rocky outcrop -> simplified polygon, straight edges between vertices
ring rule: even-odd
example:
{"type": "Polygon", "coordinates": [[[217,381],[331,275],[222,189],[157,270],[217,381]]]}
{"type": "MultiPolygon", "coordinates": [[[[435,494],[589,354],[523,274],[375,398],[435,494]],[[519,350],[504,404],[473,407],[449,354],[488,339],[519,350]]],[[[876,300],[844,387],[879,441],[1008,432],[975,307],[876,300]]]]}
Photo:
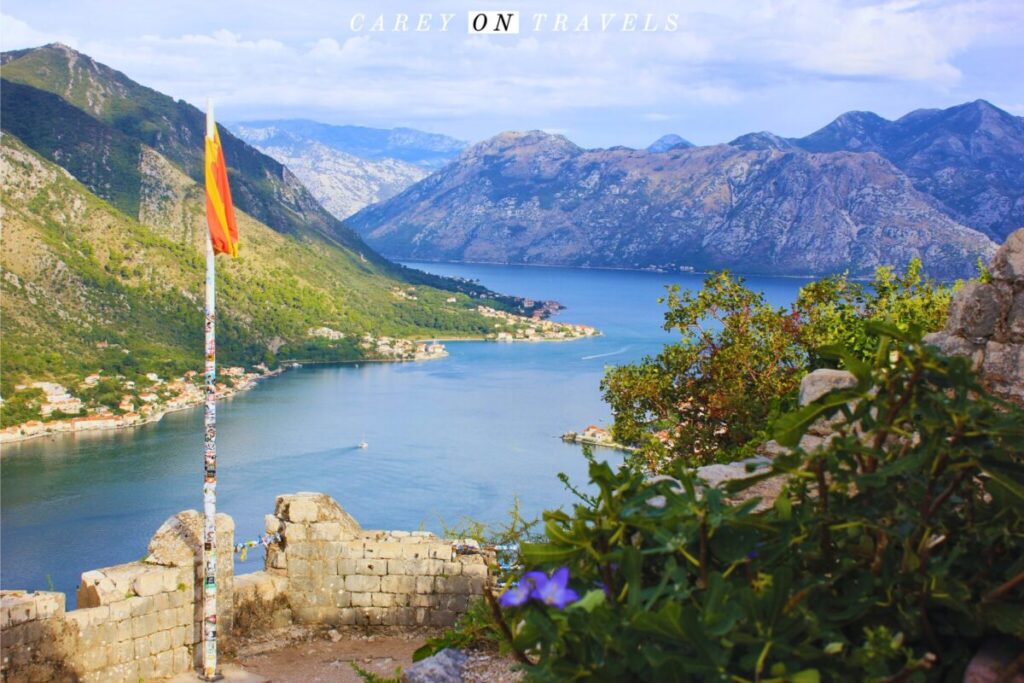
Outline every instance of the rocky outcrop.
{"type": "Polygon", "coordinates": [[[985,383],[993,392],[1024,405],[1024,227],[1011,234],[993,258],[991,270],[991,281],[984,283],[970,282],[957,292],[951,305],[946,325],[943,331],[927,335],[925,341],[934,345],[947,354],[969,357],[985,383]]]}
{"type": "Polygon", "coordinates": [[[456,649],[447,648],[430,657],[415,663],[403,671],[401,678],[401,683],[461,683],[463,679],[463,672],[469,659],[466,654],[456,649]]]}
{"type": "Polygon", "coordinates": [[[880,265],[902,266],[919,256],[932,275],[949,278],[973,275],[978,257],[987,261],[996,247],[988,238],[945,215],[934,199],[915,189],[910,179],[889,161],[875,153],[836,152],[813,153],[762,138],[736,146],[678,147],[659,153],[622,148],[583,150],[563,137],[536,131],[502,134],[468,149],[458,160],[386,202],[367,207],[346,221],[372,245],[391,258],[675,270],[727,268],[749,274],[819,274],[843,271],[869,276],[880,265]]]}

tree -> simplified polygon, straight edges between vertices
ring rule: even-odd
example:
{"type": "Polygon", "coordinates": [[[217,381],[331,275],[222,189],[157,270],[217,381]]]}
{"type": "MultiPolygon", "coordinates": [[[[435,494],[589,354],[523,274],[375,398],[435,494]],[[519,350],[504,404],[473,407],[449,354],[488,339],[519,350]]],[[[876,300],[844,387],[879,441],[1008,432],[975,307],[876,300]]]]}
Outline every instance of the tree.
{"type": "Polygon", "coordinates": [[[619,442],[639,447],[648,467],[657,469],[678,456],[692,463],[704,463],[735,456],[738,450],[764,435],[768,419],[782,397],[797,387],[805,365],[805,352],[798,342],[796,318],[768,304],[762,295],[745,288],[743,280],[720,272],[708,277],[699,293],[681,292],[677,286],[669,288],[664,329],[678,331],[682,338],[654,358],[647,357],[638,364],[611,368],[602,382],[602,391],[614,414],[613,434],[619,442]]]}

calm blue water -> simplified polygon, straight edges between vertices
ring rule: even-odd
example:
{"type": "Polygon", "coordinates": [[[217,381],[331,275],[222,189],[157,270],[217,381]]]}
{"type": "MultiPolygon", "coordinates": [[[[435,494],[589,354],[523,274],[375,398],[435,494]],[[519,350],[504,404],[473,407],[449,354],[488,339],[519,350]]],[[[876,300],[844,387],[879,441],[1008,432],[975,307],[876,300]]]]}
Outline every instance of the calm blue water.
{"type": "MultiPolygon", "coordinates": [[[[555,475],[563,471],[580,483],[586,475],[579,449],[557,439],[562,432],[609,420],[608,410],[599,397],[599,384],[605,365],[627,363],[659,350],[671,337],[661,330],[663,307],[656,302],[669,282],[698,288],[701,276],[550,268],[432,264],[413,264],[436,273],[476,278],[492,289],[542,299],[557,299],[568,307],[558,318],[593,325],[605,332],[600,338],[564,343],[451,343],[449,358],[423,363],[311,367],[289,372],[218,406],[219,508],[235,518],[237,541],[258,537],[277,494],[309,490],[330,493],[367,528],[440,529],[467,517],[494,523],[504,521],[516,495],[528,515],[572,502],[555,475]],[[366,451],[354,447],[362,437],[371,445],[366,451]]],[[[1,464],[0,583],[5,588],[45,589],[49,584],[68,593],[71,605],[81,572],[143,557],[150,535],[169,516],[183,509],[201,508],[202,443],[201,408],[167,415],[160,423],[128,431],[51,438],[6,446],[1,464]]],[[[762,278],[749,281],[777,305],[791,302],[802,280],[762,278]]],[[[256,552],[236,572],[261,569],[262,553],[256,552]]]]}

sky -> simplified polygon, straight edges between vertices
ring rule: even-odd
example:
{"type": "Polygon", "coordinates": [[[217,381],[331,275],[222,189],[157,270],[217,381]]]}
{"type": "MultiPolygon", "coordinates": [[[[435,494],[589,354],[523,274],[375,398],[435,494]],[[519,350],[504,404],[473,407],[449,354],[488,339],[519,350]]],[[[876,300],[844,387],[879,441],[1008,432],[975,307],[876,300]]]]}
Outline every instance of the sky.
{"type": "Polygon", "coordinates": [[[236,1],[4,0],[0,16],[0,46],[5,50],[61,41],[157,90],[201,107],[212,96],[221,122],[288,117],[385,128],[408,126],[475,142],[505,130],[539,129],[563,134],[584,147],[645,146],[665,133],[676,133],[698,144],[723,143],[747,132],[766,130],[785,136],[805,136],[848,110],[869,110],[891,119],[918,108],[946,107],[981,98],[1019,116],[1024,114],[1024,3],[1019,0],[696,0],[648,2],[573,0],[479,2],[475,0],[393,1],[236,1]],[[518,10],[519,34],[469,34],[470,10],[518,10]]]}

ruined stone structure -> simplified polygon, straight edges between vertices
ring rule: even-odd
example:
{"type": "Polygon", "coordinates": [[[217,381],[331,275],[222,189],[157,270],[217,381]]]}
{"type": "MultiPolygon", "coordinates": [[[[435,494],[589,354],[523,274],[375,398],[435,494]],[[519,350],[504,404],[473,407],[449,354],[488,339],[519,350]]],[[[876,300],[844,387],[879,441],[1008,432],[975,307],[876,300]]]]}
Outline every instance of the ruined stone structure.
{"type": "Polygon", "coordinates": [[[1024,405],[1024,227],[1012,233],[995,254],[991,268],[992,277],[989,283],[968,283],[957,293],[951,305],[947,323],[943,331],[926,336],[925,341],[938,347],[947,354],[969,356],[992,392],[1024,405]]]}
{"type": "MultiPolygon", "coordinates": [[[[268,533],[279,534],[281,540],[268,545],[265,570],[235,577],[233,556],[224,552],[218,559],[218,638],[227,646],[231,637],[294,623],[312,625],[450,625],[485,588],[491,557],[471,540],[445,540],[426,532],[366,531],[329,496],[315,492],[278,496],[274,513],[265,519],[268,533]]],[[[66,612],[63,593],[6,590],[2,592],[2,673],[5,683],[44,681],[129,681],[160,679],[195,669],[200,654],[203,568],[200,547],[202,515],[187,510],[168,519],[152,537],[145,560],[83,573],[77,595],[78,609],[66,612]]],[[[234,544],[234,523],[227,515],[217,515],[218,547],[231,548],[234,544]]]]}

